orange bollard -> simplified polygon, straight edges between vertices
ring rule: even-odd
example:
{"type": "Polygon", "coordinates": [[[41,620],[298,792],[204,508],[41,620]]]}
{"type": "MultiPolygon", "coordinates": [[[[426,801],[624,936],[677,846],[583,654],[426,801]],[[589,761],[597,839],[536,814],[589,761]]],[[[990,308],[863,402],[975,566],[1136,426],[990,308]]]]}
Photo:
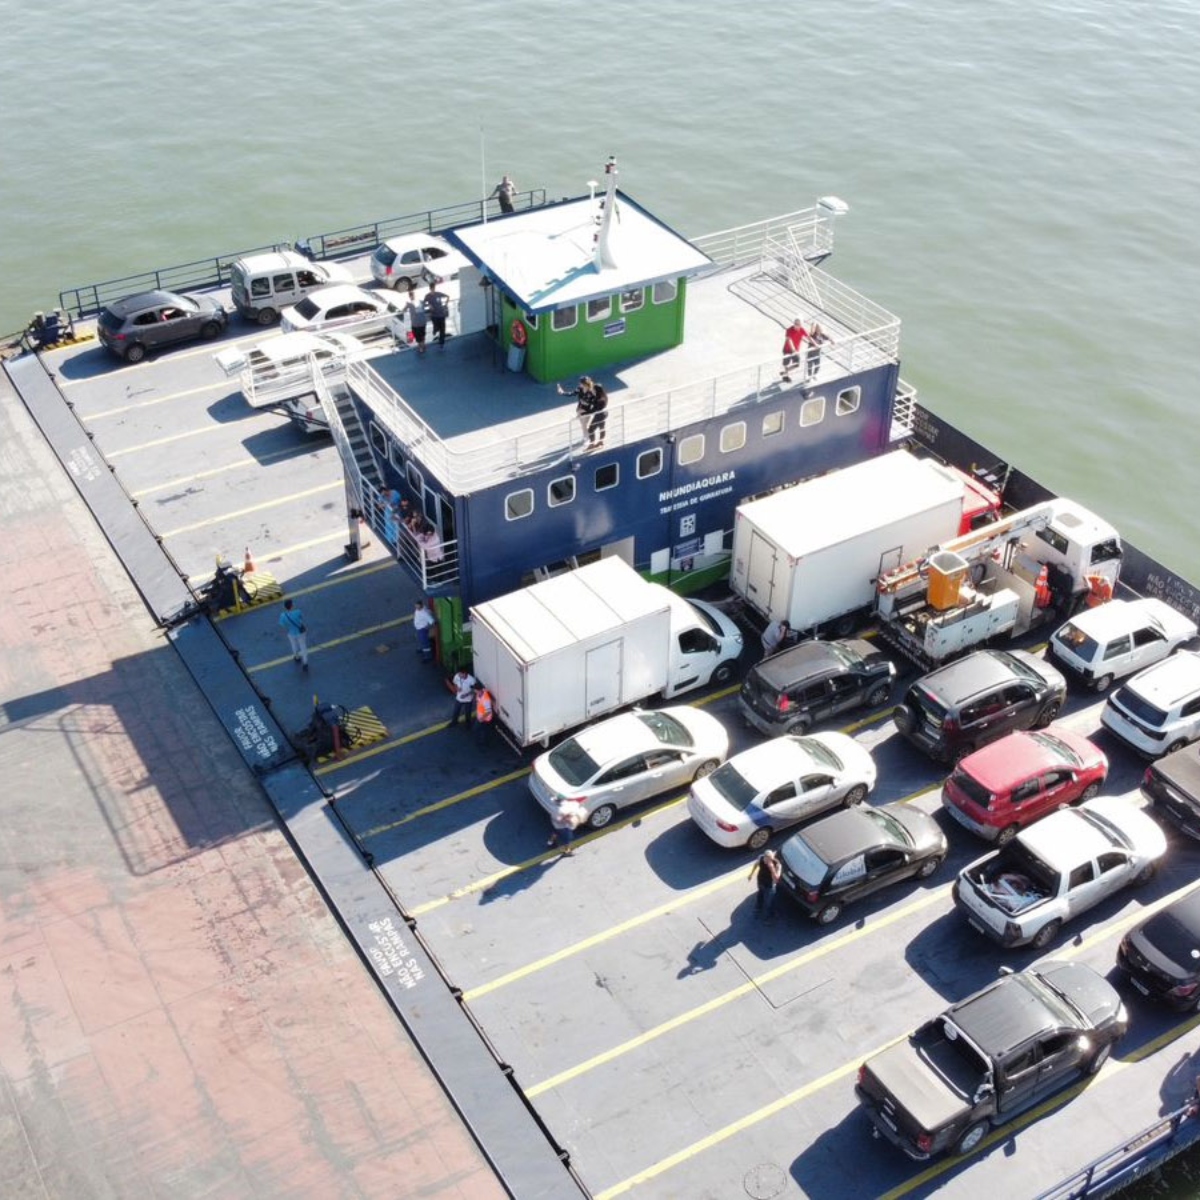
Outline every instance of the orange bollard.
{"type": "Polygon", "coordinates": [[[243,569],[245,574],[251,574],[255,572],[256,568],[249,548],[247,545],[245,552],[243,569]]]}

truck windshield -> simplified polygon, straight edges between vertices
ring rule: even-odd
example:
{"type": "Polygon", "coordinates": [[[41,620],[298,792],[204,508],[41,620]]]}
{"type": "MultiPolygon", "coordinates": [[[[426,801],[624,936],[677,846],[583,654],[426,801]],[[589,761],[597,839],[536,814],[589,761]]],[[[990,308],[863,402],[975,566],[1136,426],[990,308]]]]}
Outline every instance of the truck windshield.
{"type": "Polygon", "coordinates": [[[691,747],[693,742],[684,726],[674,718],[662,712],[644,712],[638,714],[639,719],[655,736],[659,742],[670,746],[691,747]]]}

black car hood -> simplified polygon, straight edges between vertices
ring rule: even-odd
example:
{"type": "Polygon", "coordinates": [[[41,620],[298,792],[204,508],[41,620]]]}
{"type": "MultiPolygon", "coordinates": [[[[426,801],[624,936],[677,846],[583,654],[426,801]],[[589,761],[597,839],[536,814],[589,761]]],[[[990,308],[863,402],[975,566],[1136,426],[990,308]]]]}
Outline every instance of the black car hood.
{"type": "Polygon", "coordinates": [[[918,853],[924,853],[939,849],[946,849],[948,844],[945,834],[935,818],[907,805],[888,806],[889,814],[902,824],[913,841],[915,849],[918,853]]]}
{"type": "Polygon", "coordinates": [[[1099,1027],[1116,1019],[1122,1010],[1122,1002],[1119,994],[1107,980],[1092,969],[1080,963],[1053,960],[1038,965],[1033,971],[1055,990],[1065,995],[1070,1002],[1085,1015],[1093,1027],[1099,1027]]]}
{"type": "Polygon", "coordinates": [[[1127,941],[1153,966],[1175,979],[1182,981],[1195,979],[1200,973],[1200,890],[1196,890],[1153,916],[1127,935],[1127,941]]]}

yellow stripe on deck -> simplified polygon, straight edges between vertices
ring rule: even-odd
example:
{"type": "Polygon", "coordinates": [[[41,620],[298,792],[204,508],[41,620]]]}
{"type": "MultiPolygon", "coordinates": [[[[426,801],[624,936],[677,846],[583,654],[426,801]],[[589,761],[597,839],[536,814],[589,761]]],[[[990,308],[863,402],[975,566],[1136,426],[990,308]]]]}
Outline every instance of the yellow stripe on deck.
{"type": "MultiPolygon", "coordinates": [[[[349,744],[342,747],[343,754],[352,753],[358,749],[386,739],[388,735],[387,729],[369,706],[363,706],[350,712],[342,724],[343,729],[349,734],[349,744]]],[[[335,756],[331,754],[317,757],[317,762],[324,763],[333,761],[335,756]]]]}
{"type": "Polygon", "coordinates": [[[218,617],[222,618],[235,615],[261,605],[277,601],[283,597],[283,591],[281,585],[271,573],[262,570],[241,575],[241,583],[250,599],[239,607],[230,607],[219,610],[218,617]]]}

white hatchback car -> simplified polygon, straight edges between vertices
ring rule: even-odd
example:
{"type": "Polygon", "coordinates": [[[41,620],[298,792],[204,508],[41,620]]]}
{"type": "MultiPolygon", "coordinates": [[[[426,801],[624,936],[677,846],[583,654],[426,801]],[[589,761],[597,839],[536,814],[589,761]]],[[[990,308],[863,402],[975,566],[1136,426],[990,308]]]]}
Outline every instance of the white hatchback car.
{"type": "Polygon", "coordinates": [[[323,333],[333,330],[342,330],[362,339],[381,335],[387,331],[390,322],[402,312],[407,302],[405,298],[382,292],[370,292],[353,285],[332,285],[313,292],[297,303],[283,311],[281,325],[285,333],[301,331],[323,333]]]}
{"type": "Polygon", "coordinates": [[[1114,599],[1079,614],[1059,628],[1050,639],[1048,654],[1054,661],[1095,690],[1104,692],[1117,679],[1134,673],[1166,657],[1197,634],[1197,624],[1157,598],[1142,598],[1134,600],[1114,599]]]}
{"type": "Polygon", "coordinates": [[[384,287],[409,291],[417,284],[435,278],[443,280],[453,278],[468,262],[464,255],[453,249],[443,238],[427,233],[416,233],[389,239],[377,247],[371,256],[370,267],[373,279],[384,287]]]}
{"type": "Polygon", "coordinates": [[[1180,651],[1140,672],[1109,697],[1101,718],[1103,725],[1123,741],[1147,757],[1156,757],[1175,750],[1200,737],[1200,652],[1180,651]]]}
{"type": "Polygon", "coordinates": [[[538,757],[529,776],[529,787],[537,802],[551,814],[565,798],[582,803],[589,827],[600,828],[610,823],[617,810],[675,788],[682,788],[713,771],[728,755],[729,735],[718,719],[694,707],[681,706],[655,710],[631,710],[590,726],[538,757]]]}
{"type": "Polygon", "coordinates": [[[775,832],[837,807],[861,804],[875,784],[876,768],[870,753],[846,734],[831,732],[811,735],[785,735],[742,752],[692,786],[688,799],[689,815],[712,840],[725,847],[763,848],[775,832]]]}

